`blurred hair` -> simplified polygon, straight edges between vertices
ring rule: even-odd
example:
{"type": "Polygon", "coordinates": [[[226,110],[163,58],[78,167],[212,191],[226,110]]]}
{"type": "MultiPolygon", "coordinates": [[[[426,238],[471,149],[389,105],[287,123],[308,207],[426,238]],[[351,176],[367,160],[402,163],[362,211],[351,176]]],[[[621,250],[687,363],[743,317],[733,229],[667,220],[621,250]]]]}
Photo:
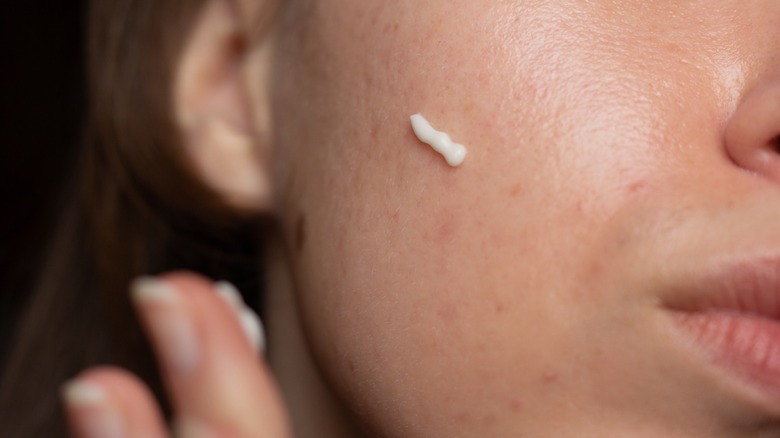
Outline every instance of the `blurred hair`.
{"type": "Polygon", "coordinates": [[[18,323],[0,381],[0,432],[5,437],[53,437],[67,435],[58,396],[60,385],[89,365],[108,364],[121,366],[144,378],[168,411],[153,357],[130,305],[127,287],[133,277],[178,269],[192,269],[214,278],[227,278],[254,292],[246,297],[256,306],[260,277],[260,241],[264,219],[229,207],[196,177],[186,158],[173,120],[172,101],[173,72],[189,31],[205,2],[201,0],[94,0],[88,10],[87,54],[88,106],[82,148],[66,193],[68,204],[48,250],[45,264],[18,323]]]}

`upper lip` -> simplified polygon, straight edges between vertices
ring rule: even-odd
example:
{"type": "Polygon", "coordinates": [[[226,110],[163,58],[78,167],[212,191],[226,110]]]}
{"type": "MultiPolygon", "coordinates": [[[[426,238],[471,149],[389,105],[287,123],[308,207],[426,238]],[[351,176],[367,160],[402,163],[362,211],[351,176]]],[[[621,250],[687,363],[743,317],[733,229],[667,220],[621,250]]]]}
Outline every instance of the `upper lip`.
{"type": "Polygon", "coordinates": [[[684,292],[674,294],[667,303],[669,307],[675,310],[686,312],[732,312],[776,320],[780,320],[780,253],[767,255],[727,257],[710,264],[703,274],[694,279],[695,284],[684,285],[684,292]]]}

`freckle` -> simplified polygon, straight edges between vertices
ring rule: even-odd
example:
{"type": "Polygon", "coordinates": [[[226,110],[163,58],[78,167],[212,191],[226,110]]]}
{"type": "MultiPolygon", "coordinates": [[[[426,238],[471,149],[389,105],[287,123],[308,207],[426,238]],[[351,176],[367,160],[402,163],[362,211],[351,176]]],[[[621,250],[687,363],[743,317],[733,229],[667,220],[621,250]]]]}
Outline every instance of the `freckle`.
{"type": "Polygon", "coordinates": [[[389,23],[385,25],[384,30],[385,33],[394,33],[398,30],[399,26],[399,24],[397,23],[389,23]]]}
{"type": "Polygon", "coordinates": [[[295,243],[296,251],[301,252],[305,244],[306,236],[306,220],[305,215],[301,214],[298,219],[296,224],[295,243]]]}
{"type": "Polygon", "coordinates": [[[495,311],[497,314],[501,314],[504,313],[505,309],[505,306],[501,303],[496,303],[495,307],[495,311]]]}
{"type": "Polygon", "coordinates": [[[521,184],[517,184],[510,189],[509,193],[510,197],[515,198],[519,197],[523,192],[523,188],[521,184]]]}

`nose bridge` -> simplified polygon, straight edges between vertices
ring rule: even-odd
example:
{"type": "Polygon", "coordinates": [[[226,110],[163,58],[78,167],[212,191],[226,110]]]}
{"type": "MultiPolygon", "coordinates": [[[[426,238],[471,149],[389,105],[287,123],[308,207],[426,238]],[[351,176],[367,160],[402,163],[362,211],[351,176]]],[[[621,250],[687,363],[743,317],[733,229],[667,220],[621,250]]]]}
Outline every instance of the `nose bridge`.
{"type": "Polygon", "coordinates": [[[727,123],[724,136],[724,143],[727,154],[735,164],[755,174],[780,184],[780,68],[755,82],[751,88],[747,90],[730,119],[727,123]]]}

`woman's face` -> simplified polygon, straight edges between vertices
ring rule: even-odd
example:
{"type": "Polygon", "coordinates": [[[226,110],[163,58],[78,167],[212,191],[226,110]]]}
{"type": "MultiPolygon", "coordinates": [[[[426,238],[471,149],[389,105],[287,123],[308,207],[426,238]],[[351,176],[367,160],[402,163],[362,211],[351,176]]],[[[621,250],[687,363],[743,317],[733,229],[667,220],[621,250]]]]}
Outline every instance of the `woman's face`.
{"type": "Polygon", "coordinates": [[[275,48],[274,100],[276,192],[307,335],[321,367],[351,408],[383,437],[490,436],[749,436],[780,431],[780,340],[780,329],[765,311],[780,289],[780,200],[773,142],[780,132],[780,45],[780,3],[770,0],[592,0],[489,0],[334,0],[310,2],[286,13],[275,48]],[[463,166],[454,169],[413,135],[408,116],[418,112],[469,150],[463,166]]]}

